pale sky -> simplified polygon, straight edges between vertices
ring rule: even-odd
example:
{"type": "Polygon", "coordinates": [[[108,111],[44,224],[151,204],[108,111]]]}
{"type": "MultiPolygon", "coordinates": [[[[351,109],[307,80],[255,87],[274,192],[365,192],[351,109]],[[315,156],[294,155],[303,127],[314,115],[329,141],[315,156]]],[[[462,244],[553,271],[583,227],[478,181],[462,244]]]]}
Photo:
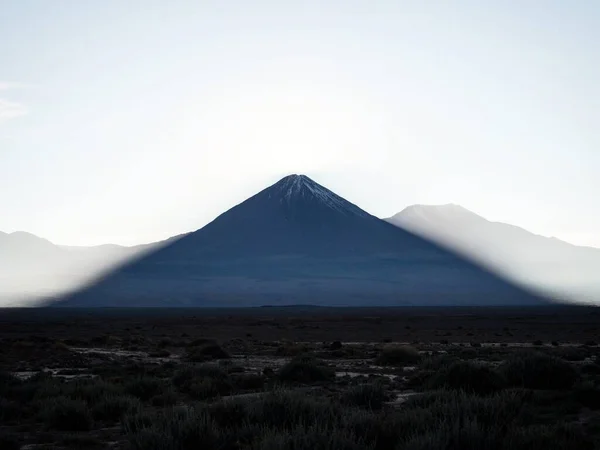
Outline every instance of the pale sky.
{"type": "Polygon", "coordinates": [[[600,245],[600,1],[432,1],[272,1],[0,0],[0,231],[26,230],[60,244],[145,243],[199,228],[230,207],[289,173],[305,173],[376,216],[387,217],[412,204],[457,203],[479,214],[582,245],[600,245]]]}

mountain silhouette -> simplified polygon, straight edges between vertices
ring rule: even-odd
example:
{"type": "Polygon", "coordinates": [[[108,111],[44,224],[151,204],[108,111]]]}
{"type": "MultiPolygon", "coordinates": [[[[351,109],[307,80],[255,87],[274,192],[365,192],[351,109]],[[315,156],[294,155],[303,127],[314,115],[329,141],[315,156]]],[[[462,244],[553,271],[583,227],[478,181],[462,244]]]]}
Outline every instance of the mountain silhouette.
{"type": "Polygon", "coordinates": [[[441,245],[520,283],[548,294],[575,301],[600,301],[600,282],[597,275],[600,270],[600,248],[577,246],[555,238],[538,235],[517,226],[505,223],[490,221],[458,205],[447,204],[445,205],[415,205],[407,207],[399,213],[386,220],[403,228],[441,245]]]}
{"type": "Polygon", "coordinates": [[[436,305],[506,305],[539,304],[540,299],[424,239],[369,214],[304,175],[290,175],[229,210],[201,229],[183,236],[124,265],[89,287],[59,300],[57,306],[243,306],[312,304],[329,306],[436,305]]]}

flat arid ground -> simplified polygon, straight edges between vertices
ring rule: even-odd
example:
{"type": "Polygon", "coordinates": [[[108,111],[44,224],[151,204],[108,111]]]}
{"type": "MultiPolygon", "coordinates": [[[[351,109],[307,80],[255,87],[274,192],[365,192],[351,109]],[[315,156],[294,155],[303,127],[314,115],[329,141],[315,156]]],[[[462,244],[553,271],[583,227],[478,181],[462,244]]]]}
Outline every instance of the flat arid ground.
{"type": "Polygon", "coordinates": [[[318,308],[304,307],[231,309],[0,309],[0,449],[132,449],[136,450],[207,449],[321,449],[466,450],[594,449],[600,446],[600,308],[554,307],[520,308],[318,308]]]}

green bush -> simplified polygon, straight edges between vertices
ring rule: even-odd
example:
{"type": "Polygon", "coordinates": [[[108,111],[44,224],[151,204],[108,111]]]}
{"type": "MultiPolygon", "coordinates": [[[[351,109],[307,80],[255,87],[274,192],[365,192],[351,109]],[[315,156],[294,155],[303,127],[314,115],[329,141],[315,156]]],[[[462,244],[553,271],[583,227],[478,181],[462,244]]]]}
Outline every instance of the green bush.
{"type": "Polygon", "coordinates": [[[572,387],[577,380],[578,376],[577,372],[574,367],[564,360],[541,353],[528,352],[514,355],[506,361],[500,367],[500,372],[511,386],[518,386],[533,389],[568,389],[572,387]]]}
{"type": "Polygon", "coordinates": [[[279,381],[288,382],[309,383],[334,380],[335,376],[335,371],[314,358],[307,356],[303,356],[295,358],[280,369],[278,375],[279,381]]]}
{"type": "Polygon", "coordinates": [[[377,364],[384,365],[400,366],[414,364],[418,363],[421,359],[421,356],[416,349],[410,346],[390,346],[383,349],[377,359],[377,364]]]}
{"type": "Polygon", "coordinates": [[[65,397],[56,397],[45,401],[41,406],[41,418],[49,428],[61,431],[90,431],[92,424],[92,416],[88,407],[84,401],[80,400],[75,400],[65,397]]]}
{"type": "Polygon", "coordinates": [[[459,361],[445,367],[440,368],[425,384],[426,388],[431,389],[447,389],[462,390],[479,394],[487,394],[495,392],[505,387],[506,382],[502,376],[490,368],[482,364],[468,361],[459,361]]]}

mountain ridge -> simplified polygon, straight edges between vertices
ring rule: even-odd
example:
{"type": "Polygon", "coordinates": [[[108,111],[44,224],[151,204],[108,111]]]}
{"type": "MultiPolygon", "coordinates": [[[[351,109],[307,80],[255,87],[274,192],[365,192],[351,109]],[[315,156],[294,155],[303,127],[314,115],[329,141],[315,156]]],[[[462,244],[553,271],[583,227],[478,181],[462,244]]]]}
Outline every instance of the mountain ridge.
{"type": "Polygon", "coordinates": [[[427,304],[488,304],[539,304],[539,298],[512,285],[433,244],[372,215],[304,175],[291,175],[262,190],[225,212],[203,227],[129,262],[91,286],[62,299],[57,305],[64,306],[249,306],[317,303],[324,306],[427,304]]]}
{"type": "Polygon", "coordinates": [[[443,205],[424,205],[419,210],[419,216],[407,208],[385,220],[393,224],[409,230],[479,263],[493,271],[527,286],[549,294],[576,301],[585,301],[600,300],[600,283],[595,281],[596,275],[600,269],[600,249],[587,246],[578,246],[556,238],[537,234],[515,225],[489,220],[473,212],[461,207],[463,212],[448,214],[443,205]]]}

